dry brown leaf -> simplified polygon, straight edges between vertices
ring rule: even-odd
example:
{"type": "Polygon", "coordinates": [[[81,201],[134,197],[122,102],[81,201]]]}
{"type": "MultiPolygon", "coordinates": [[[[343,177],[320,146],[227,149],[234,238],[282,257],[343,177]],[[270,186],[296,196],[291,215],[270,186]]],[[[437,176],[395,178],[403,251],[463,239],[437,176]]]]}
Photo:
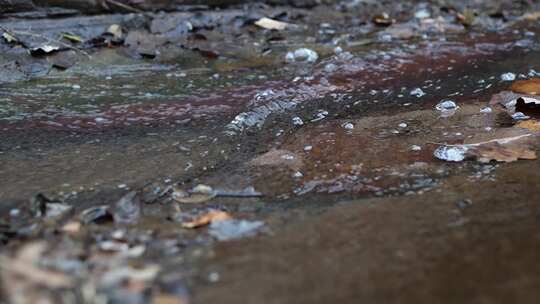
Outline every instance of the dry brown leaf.
{"type": "Polygon", "coordinates": [[[516,127],[527,129],[533,131],[539,131],[540,133],[540,121],[534,120],[531,119],[531,120],[522,121],[517,124],[516,123],[516,127]]]}
{"type": "Polygon", "coordinates": [[[540,13],[538,10],[537,12],[527,13],[523,15],[520,19],[525,20],[531,21],[535,21],[539,19],[540,17],[540,13]]]}
{"type": "Polygon", "coordinates": [[[20,249],[14,258],[0,256],[0,268],[2,271],[5,279],[9,280],[17,278],[26,282],[26,284],[34,284],[37,286],[43,286],[49,288],[71,288],[74,284],[73,280],[68,276],[62,273],[55,271],[41,268],[37,265],[39,260],[45,251],[47,246],[45,242],[35,242],[27,245],[20,249]]]}
{"type": "Polygon", "coordinates": [[[301,156],[292,152],[287,150],[277,149],[273,149],[261,155],[250,161],[250,164],[254,166],[273,166],[286,167],[290,168],[294,170],[299,170],[302,166],[302,161],[301,156]]]}
{"type": "Polygon", "coordinates": [[[511,86],[511,90],[516,93],[532,95],[539,95],[540,93],[540,78],[531,78],[531,79],[515,81],[511,86]]]}
{"type": "Polygon", "coordinates": [[[383,14],[376,15],[372,18],[372,22],[379,26],[389,26],[395,22],[387,13],[381,13],[383,14]]]}
{"type": "Polygon", "coordinates": [[[535,137],[531,134],[524,134],[522,135],[496,139],[472,144],[452,145],[447,145],[437,148],[434,153],[435,157],[447,161],[452,161],[456,162],[471,158],[476,159],[480,162],[489,162],[493,160],[503,162],[511,162],[516,161],[519,159],[536,159],[536,152],[530,148],[530,141],[535,137]]]}
{"type": "Polygon", "coordinates": [[[69,221],[61,227],[61,231],[70,235],[75,235],[79,233],[81,228],[81,223],[76,221],[69,221]]]}
{"type": "Polygon", "coordinates": [[[190,302],[185,298],[180,296],[167,294],[157,294],[159,295],[154,296],[152,300],[152,304],[187,304],[190,302]]]}
{"type": "Polygon", "coordinates": [[[495,142],[474,147],[468,150],[467,154],[472,156],[476,156],[478,161],[486,163],[493,160],[501,162],[511,162],[516,161],[519,159],[525,159],[527,160],[536,159],[536,153],[527,146],[517,145],[502,145],[495,142]]]}
{"type": "Polygon", "coordinates": [[[272,30],[284,30],[291,25],[287,23],[275,20],[269,18],[263,17],[255,22],[255,26],[256,25],[262,28],[272,30]]]}
{"type": "Polygon", "coordinates": [[[196,218],[192,221],[190,222],[186,222],[182,224],[182,227],[187,228],[196,228],[207,225],[213,222],[215,222],[232,219],[231,215],[228,213],[223,211],[217,210],[212,210],[196,218]]]}

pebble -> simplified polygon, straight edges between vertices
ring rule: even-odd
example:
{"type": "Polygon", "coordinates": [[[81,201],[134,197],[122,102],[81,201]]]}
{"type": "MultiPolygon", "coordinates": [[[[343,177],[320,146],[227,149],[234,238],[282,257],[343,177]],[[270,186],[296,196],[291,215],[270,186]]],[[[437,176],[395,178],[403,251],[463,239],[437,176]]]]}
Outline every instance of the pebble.
{"type": "Polygon", "coordinates": [[[515,112],[512,116],[513,119],[516,120],[526,120],[530,118],[530,116],[528,116],[521,112],[515,112]]]}
{"type": "Polygon", "coordinates": [[[300,172],[298,171],[294,173],[293,176],[295,178],[302,178],[303,176],[304,175],[300,172]]]}
{"type": "Polygon", "coordinates": [[[481,109],[480,112],[481,113],[490,113],[492,112],[492,108],[490,107],[485,107],[481,109]]]}
{"type": "Polygon", "coordinates": [[[416,11],[414,15],[416,19],[425,19],[430,17],[431,16],[429,11],[426,9],[421,9],[417,11],[416,11]]]}
{"type": "Polygon", "coordinates": [[[286,58],[285,58],[287,62],[302,62],[315,63],[318,59],[318,54],[314,51],[310,49],[306,48],[301,48],[291,52],[286,53],[286,58]]]}
{"type": "Polygon", "coordinates": [[[299,126],[300,126],[304,124],[303,120],[299,117],[293,117],[292,120],[293,124],[299,126]]]}
{"type": "Polygon", "coordinates": [[[415,96],[419,98],[427,94],[420,88],[416,88],[412,90],[411,89],[410,95],[415,96]]]}
{"type": "Polygon", "coordinates": [[[501,80],[504,81],[514,81],[516,77],[517,76],[513,73],[509,72],[507,73],[505,73],[500,76],[501,80]]]}
{"type": "Polygon", "coordinates": [[[220,277],[219,273],[215,272],[211,272],[208,276],[208,278],[209,282],[210,282],[214,283],[219,281],[220,277]]]}
{"type": "Polygon", "coordinates": [[[457,162],[462,161],[465,159],[465,155],[468,149],[466,147],[460,146],[441,146],[434,151],[434,156],[439,159],[447,161],[457,162]]]}
{"type": "Polygon", "coordinates": [[[20,215],[20,209],[14,208],[15,209],[11,209],[9,213],[10,216],[13,217],[18,217],[16,216],[20,215]]]}
{"type": "Polygon", "coordinates": [[[436,105],[436,109],[440,111],[445,111],[454,110],[458,108],[457,104],[454,101],[450,100],[443,100],[436,105]]]}

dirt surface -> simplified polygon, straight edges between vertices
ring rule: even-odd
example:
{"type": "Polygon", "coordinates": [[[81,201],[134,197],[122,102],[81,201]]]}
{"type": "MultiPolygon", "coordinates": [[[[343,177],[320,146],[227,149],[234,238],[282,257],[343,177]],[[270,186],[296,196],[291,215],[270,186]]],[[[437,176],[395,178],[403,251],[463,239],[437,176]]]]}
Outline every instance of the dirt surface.
{"type": "Polygon", "coordinates": [[[253,3],[212,9],[205,7],[140,13],[81,16],[79,11],[51,19],[11,12],[0,22],[0,193],[0,271],[2,282],[0,303],[312,303],[537,303],[540,274],[536,261],[539,251],[540,162],[536,155],[540,147],[539,109],[540,33],[538,3],[503,1],[402,2],[346,1],[321,3],[253,3]],[[259,23],[266,16],[285,28],[269,30],[259,23]]]}

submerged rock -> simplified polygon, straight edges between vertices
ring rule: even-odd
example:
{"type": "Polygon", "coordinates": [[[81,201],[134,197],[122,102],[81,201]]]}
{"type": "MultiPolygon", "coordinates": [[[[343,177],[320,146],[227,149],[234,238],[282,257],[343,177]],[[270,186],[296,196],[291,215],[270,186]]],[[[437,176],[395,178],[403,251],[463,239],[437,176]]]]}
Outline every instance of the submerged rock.
{"type": "Polygon", "coordinates": [[[221,241],[231,240],[254,235],[264,226],[264,222],[260,221],[234,220],[227,220],[210,223],[210,229],[209,231],[210,235],[221,241]]]}
{"type": "Polygon", "coordinates": [[[468,148],[463,146],[441,146],[434,151],[434,156],[439,159],[447,161],[457,162],[462,161],[465,159],[468,148]]]}
{"type": "Polygon", "coordinates": [[[114,221],[117,223],[122,223],[124,224],[136,222],[139,218],[141,214],[141,202],[138,193],[135,191],[131,191],[122,197],[115,205],[113,213],[114,221]]]}
{"type": "Polygon", "coordinates": [[[318,54],[314,51],[310,49],[306,48],[301,48],[294,51],[288,52],[286,55],[286,61],[291,63],[294,62],[300,62],[315,63],[318,59],[318,54]]]}
{"type": "Polygon", "coordinates": [[[416,88],[410,91],[410,95],[415,96],[419,98],[427,94],[420,88],[416,88]]]}
{"type": "Polygon", "coordinates": [[[458,109],[459,107],[454,101],[450,100],[442,100],[436,105],[436,109],[440,111],[450,111],[458,109]]]}
{"type": "Polygon", "coordinates": [[[510,72],[502,74],[500,78],[501,78],[502,81],[514,81],[516,77],[517,76],[513,73],[510,72]]]}
{"type": "Polygon", "coordinates": [[[103,205],[99,206],[97,206],[89,208],[85,210],[80,214],[80,218],[81,222],[85,224],[96,223],[100,223],[109,222],[113,220],[113,217],[109,210],[109,206],[103,205]]]}

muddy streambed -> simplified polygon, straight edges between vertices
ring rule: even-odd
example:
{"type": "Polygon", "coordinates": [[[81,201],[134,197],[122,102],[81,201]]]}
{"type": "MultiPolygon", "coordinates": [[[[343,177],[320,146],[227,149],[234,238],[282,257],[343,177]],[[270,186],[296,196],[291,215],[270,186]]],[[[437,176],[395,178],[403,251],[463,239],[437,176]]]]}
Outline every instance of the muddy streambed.
{"type": "MultiPolygon", "coordinates": [[[[294,9],[313,18],[304,28],[282,32],[241,27],[232,32],[204,29],[205,47],[216,49],[219,55],[178,47],[172,41],[158,47],[153,56],[132,56],[132,48],[120,46],[92,49],[91,59],[73,50],[64,51],[78,58],[75,65],[65,70],[50,68],[51,57],[40,57],[28,65],[18,64],[33,73],[5,75],[0,86],[0,227],[2,284],[1,303],[112,303],[317,303],[340,302],[535,303],[538,297],[540,238],[539,229],[540,173],[537,107],[519,117],[492,98],[506,93],[514,82],[540,76],[540,28],[535,18],[515,18],[494,29],[500,20],[490,17],[473,26],[422,15],[384,27],[347,19],[355,35],[343,39],[345,28],[332,26],[335,16],[318,7],[309,12],[294,9]],[[318,58],[301,62],[286,59],[287,52],[303,47],[315,51],[318,58]],[[233,44],[239,38],[247,47],[233,44]],[[275,43],[261,46],[261,39],[275,43]]],[[[11,48],[0,59],[18,58],[20,51],[11,48]]]]}

